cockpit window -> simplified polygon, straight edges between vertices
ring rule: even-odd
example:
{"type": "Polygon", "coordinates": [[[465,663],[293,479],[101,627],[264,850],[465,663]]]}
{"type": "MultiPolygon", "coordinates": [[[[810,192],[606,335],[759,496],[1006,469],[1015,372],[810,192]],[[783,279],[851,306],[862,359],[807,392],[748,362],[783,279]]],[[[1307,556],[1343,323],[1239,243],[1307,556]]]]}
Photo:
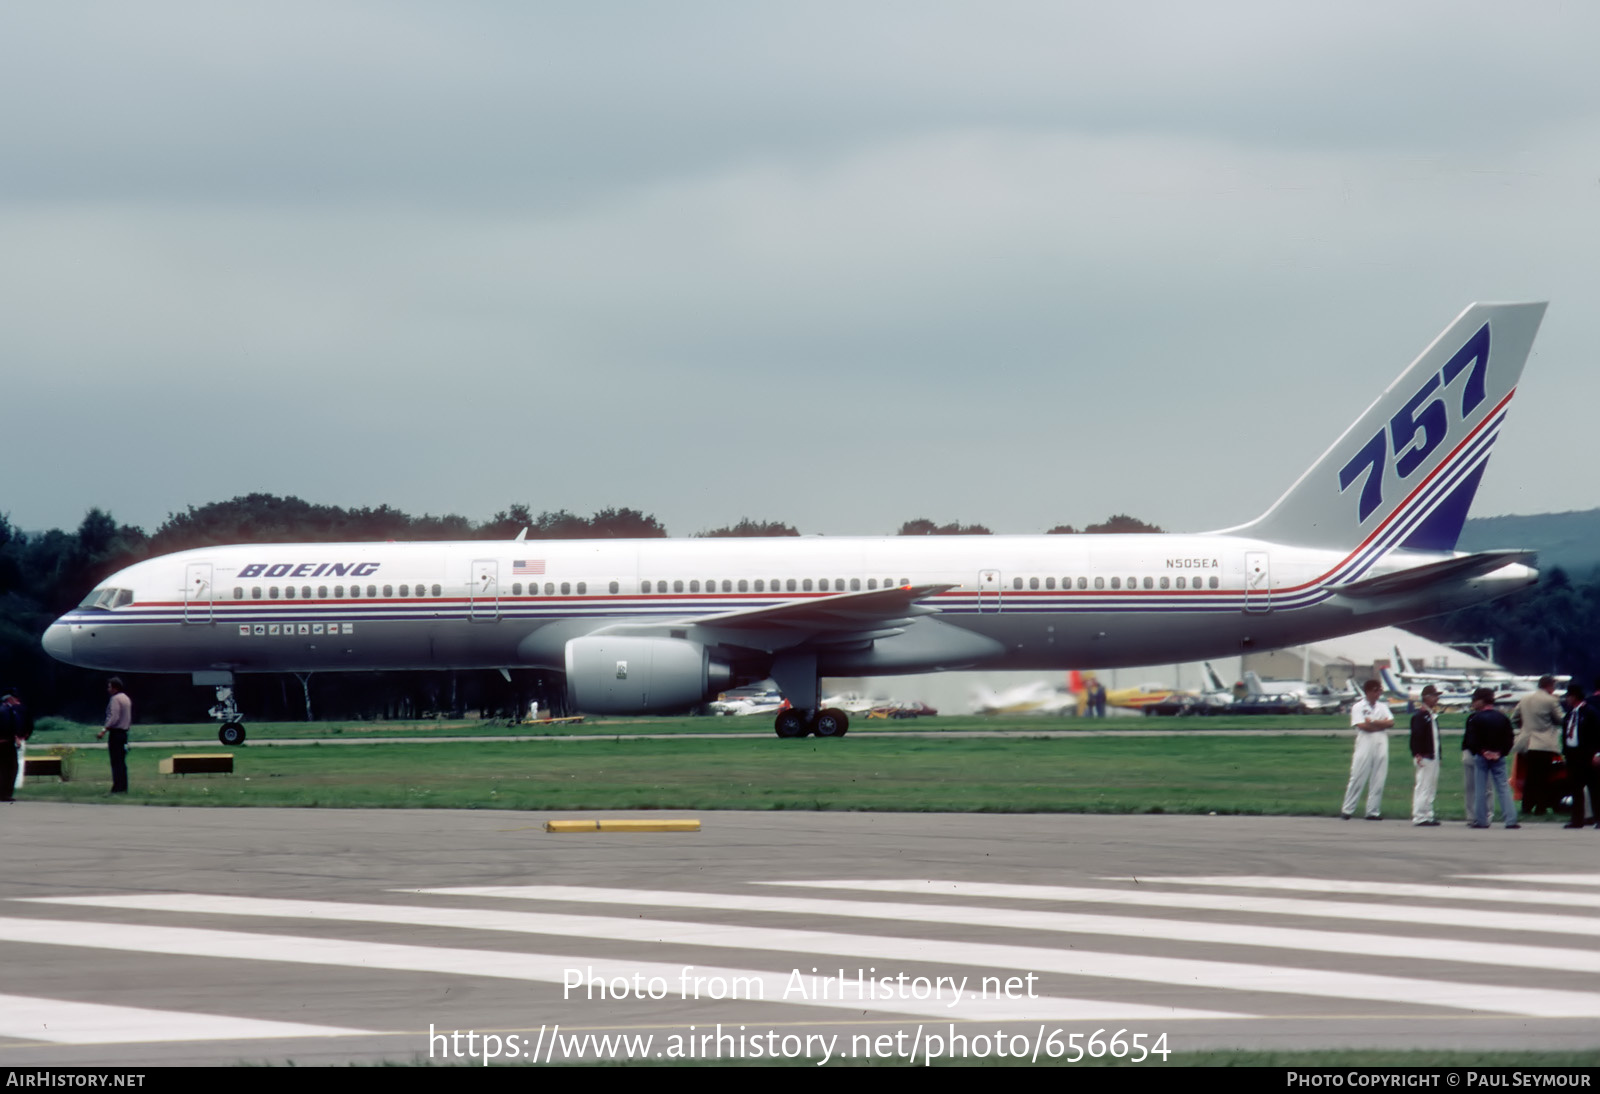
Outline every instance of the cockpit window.
{"type": "Polygon", "coordinates": [[[131,591],[107,587],[93,590],[87,595],[79,605],[80,608],[88,609],[92,608],[109,609],[132,603],[133,596],[131,591]]]}

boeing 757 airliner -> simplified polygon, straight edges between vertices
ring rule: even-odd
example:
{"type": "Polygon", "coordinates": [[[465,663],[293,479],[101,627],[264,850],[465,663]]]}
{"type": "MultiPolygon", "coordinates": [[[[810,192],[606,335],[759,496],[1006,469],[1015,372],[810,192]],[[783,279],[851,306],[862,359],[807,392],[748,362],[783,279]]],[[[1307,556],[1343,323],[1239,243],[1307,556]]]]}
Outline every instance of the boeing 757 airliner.
{"type": "Polygon", "coordinates": [[[1266,513],[1246,525],[1200,535],[980,536],[233,545],[184,551],[138,563],[115,574],[49,628],[42,642],[52,656],[75,665],[126,672],[191,673],[196,685],[217,685],[227,743],[244,739],[230,689],[237,673],[404,669],[551,669],[564,671],[573,707],[593,714],[683,710],[728,687],[770,676],[793,705],[775,717],[779,736],[841,736],[849,723],[841,711],[820,708],[818,676],[903,674],[955,669],[1105,668],[1184,661],[1303,643],[1452,610],[1529,585],[1537,576],[1522,551],[1456,553],[1455,545],[1546,307],[1543,303],[1475,304],[1462,313],[1266,513]]]}

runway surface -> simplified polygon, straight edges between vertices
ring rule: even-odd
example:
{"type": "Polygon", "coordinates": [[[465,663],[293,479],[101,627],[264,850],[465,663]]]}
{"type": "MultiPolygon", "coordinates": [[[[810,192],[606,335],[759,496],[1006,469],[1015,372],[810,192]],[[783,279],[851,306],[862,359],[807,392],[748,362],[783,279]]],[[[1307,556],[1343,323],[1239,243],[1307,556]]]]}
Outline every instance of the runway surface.
{"type": "Polygon", "coordinates": [[[714,1058],[1019,1055],[1044,1061],[1100,1051],[1184,1055],[1203,1048],[1420,1047],[1587,1050],[1600,1044],[1600,872],[1574,873],[1569,863],[1594,860],[1600,834],[1535,824],[1517,832],[1304,818],[702,813],[699,834],[545,834],[541,822],[572,813],[172,809],[27,803],[0,807],[8,866],[0,890],[0,1066],[460,1060],[470,1056],[557,1063],[579,1058],[714,1058]]]}

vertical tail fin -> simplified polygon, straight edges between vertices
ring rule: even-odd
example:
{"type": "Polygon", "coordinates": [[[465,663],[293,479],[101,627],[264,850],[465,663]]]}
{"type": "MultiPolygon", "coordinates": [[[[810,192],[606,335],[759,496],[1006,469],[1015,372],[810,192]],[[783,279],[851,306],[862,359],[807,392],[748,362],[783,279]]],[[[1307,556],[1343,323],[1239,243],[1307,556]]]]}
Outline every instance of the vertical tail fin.
{"type": "Polygon", "coordinates": [[[1397,547],[1434,551],[1453,550],[1546,307],[1544,303],[1475,304],[1466,309],[1271,508],[1256,521],[1228,531],[1290,545],[1319,548],[1370,547],[1375,557],[1397,547]]]}

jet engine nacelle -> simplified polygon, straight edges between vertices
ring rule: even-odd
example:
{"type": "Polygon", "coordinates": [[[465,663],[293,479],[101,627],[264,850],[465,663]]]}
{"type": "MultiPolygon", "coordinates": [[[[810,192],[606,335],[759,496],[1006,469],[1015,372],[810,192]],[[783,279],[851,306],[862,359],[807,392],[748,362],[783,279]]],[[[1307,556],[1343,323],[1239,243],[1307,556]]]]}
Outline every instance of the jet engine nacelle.
{"type": "Polygon", "coordinates": [[[708,650],[699,643],[677,638],[592,635],[569,640],[564,651],[569,703],[576,710],[599,714],[656,713],[674,711],[695,705],[730,685],[731,673],[728,666],[711,660],[708,650]]]}

